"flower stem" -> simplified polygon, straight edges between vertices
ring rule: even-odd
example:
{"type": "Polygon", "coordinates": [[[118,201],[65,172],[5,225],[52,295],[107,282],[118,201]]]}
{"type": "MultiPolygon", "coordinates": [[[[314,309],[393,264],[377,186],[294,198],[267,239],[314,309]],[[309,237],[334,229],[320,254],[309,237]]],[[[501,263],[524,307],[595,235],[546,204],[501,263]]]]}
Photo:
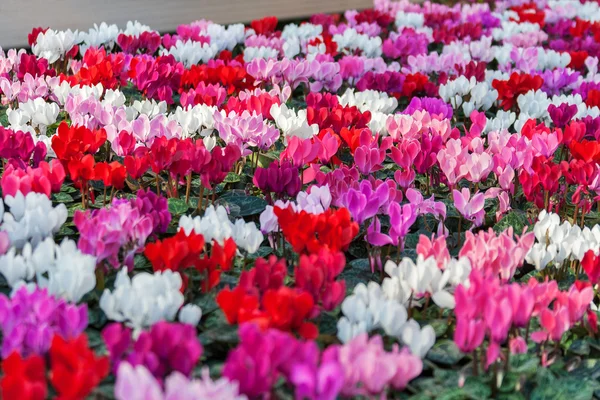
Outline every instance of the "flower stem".
{"type": "Polygon", "coordinates": [[[186,194],[186,198],[185,199],[187,204],[189,205],[189,201],[191,188],[192,177],[192,173],[190,172],[187,176],[186,194]]]}

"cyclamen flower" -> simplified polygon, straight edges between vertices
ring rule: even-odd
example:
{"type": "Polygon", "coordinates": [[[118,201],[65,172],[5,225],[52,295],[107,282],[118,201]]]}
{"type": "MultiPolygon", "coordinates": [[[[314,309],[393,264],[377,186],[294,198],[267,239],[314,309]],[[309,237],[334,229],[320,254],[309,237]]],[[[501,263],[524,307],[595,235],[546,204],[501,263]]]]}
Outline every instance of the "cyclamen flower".
{"type": "Polygon", "coordinates": [[[375,336],[369,339],[364,333],[345,345],[334,345],[327,348],[324,352],[322,358],[323,362],[336,361],[342,368],[344,372],[344,381],[341,392],[345,396],[384,396],[388,389],[403,390],[411,380],[420,375],[422,368],[422,362],[418,357],[414,356],[406,349],[399,350],[398,346],[394,345],[391,352],[385,352],[383,345],[383,339],[379,336],[375,336]]]}
{"type": "Polygon", "coordinates": [[[63,31],[56,31],[49,29],[44,32],[40,32],[36,38],[34,43],[32,46],[32,52],[37,56],[47,59],[49,64],[52,64],[58,60],[70,55],[75,50],[73,57],[77,54],[78,49],[76,45],[78,41],[78,32],[69,30],[63,31]]]}
{"type": "Polygon", "coordinates": [[[86,398],[98,384],[108,375],[109,369],[109,361],[107,356],[98,357],[89,347],[87,337],[84,333],[77,337],[65,340],[57,334],[54,338],[50,350],[50,380],[53,386],[60,397],[69,398],[86,398]]]}
{"type": "Polygon", "coordinates": [[[512,278],[518,267],[522,265],[535,240],[534,232],[527,233],[520,237],[518,236],[513,237],[513,232],[512,227],[496,235],[492,229],[487,232],[483,231],[479,231],[476,235],[471,232],[466,232],[465,242],[459,253],[459,257],[467,257],[471,262],[471,266],[476,269],[480,270],[485,274],[499,275],[503,281],[507,281],[512,278]]]}
{"type": "Polygon", "coordinates": [[[172,372],[165,380],[163,391],[160,382],[156,380],[144,365],[133,366],[127,362],[120,362],[115,387],[115,396],[117,400],[191,400],[209,398],[226,400],[246,400],[247,397],[238,393],[238,384],[223,377],[215,381],[210,378],[208,368],[202,369],[202,379],[190,380],[178,372],[172,372]]]}
{"type": "Polygon", "coordinates": [[[171,323],[161,321],[151,327],[149,331],[141,332],[134,340],[131,330],[117,323],[108,325],[101,333],[109,352],[114,373],[118,371],[121,363],[128,363],[133,366],[140,365],[146,367],[151,374],[157,379],[162,380],[175,371],[185,376],[189,376],[203,352],[203,348],[196,336],[196,328],[188,324],[171,323]]]}
{"type": "Polygon", "coordinates": [[[100,299],[100,307],[106,315],[109,320],[124,322],[138,331],[151,326],[162,320],[173,321],[179,309],[184,304],[184,298],[181,292],[182,280],[179,273],[168,270],[151,274],[144,272],[137,274],[130,279],[125,266],[117,274],[113,290],[105,289],[100,299]]]}
{"type": "Polygon", "coordinates": [[[87,293],[94,289],[96,282],[95,270],[96,266],[96,261],[95,257],[83,254],[78,250],[74,241],[64,239],[60,245],[56,244],[52,238],[47,238],[33,249],[27,242],[20,255],[16,253],[14,247],[5,255],[0,256],[0,272],[5,278],[10,287],[17,288],[35,278],[40,288],[47,288],[50,294],[77,303],[87,293]]]}
{"type": "Polygon", "coordinates": [[[221,138],[228,144],[235,144],[239,149],[243,156],[251,154],[251,150],[247,147],[255,147],[261,150],[267,150],[278,140],[280,135],[277,129],[265,123],[261,114],[251,113],[245,111],[239,116],[235,112],[231,112],[226,117],[219,112],[217,110],[214,115],[215,127],[218,131],[221,138]]]}
{"type": "Polygon", "coordinates": [[[167,199],[159,195],[157,195],[149,189],[147,190],[139,190],[136,195],[136,197],[130,200],[133,207],[139,210],[141,214],[150,217],[152,221],[153,228],[152,232],[156,234],[165,233],[171,221],[172,216],[168,209],[168,204],[167,199]]]}
{"type": "Polygon", "coordinates": [[[291,197],[295,196],[301,189],[301,183],[298,168],[285,161],[280,162],[276,160],[266,168],[258,167],[255,172],[253,179],[254,184],[263,191],[269,193],[274,193],[279,197],[286,194],[291,197]]]}
{"type": "Polygon", "coordinates": [[[318,348],[314,342],[301,342],[289,334],[273,329],[269,329],[261,332],[259,327],[251,323],[246,323],[239,327],[240,344],[236,348],[229,352],[223,370],[223,376],[239,383],[239,392],[251,398],[257,397],[268,393],[277,381],[279,377],[283,375],[288,376],[294,363],[299,363],[304,360],[311,361],[318,357],[318,348]],[[253,374],[248,374],[248,365],[254,365],[253,374]]]}
{"type": "Polygon", "coordinates": [[[130,268],[133,268],[133,258],[136,253],[141,252],[146,240],[154,230],[154,221],[151,215],[145,215],[134,204],[144,205],[136,201],[132,202],[125,200],[114,199],[111,207],[92,211],[76,211],[73,221],[80,233],[80,238],[78,242],[78,246],[82,252],[96,256],[99,263],[105,261],[114,268],[118,268],[122,262],[130,268]]]}
{"type": "Polygon", "coordinates": [[[485,201],[483,193],[477,193],[472,197],[468,188],[464,188],[460,191],[454,189],[453,194],[456,208],[463,217],[473,223],[475,227],[482,225],[485,216],[484,203],[485,201]]]}
{"type": "Polygon", "coordinates": [[[19,249],[23,248],[27,242],[34,247],[44,239],[55,234],[66,221],[68,214],[65,204],[59,204],[53,207],[51,200],[44,194],[31,192],[24,196],[21,192],[17,192],[15,196],[6,196],[3,204],[0,200],[0,214],[3,214],[3,220],[0,226],[0,230],[6,232],[12,245],[19,249]],[[5,207],[8,207],[9,212],[3,213],[5,207]]]}
{"type": "Polygon", "coordinates": [[[3,376],[0,384],[1,394],[3,398],[20,398],[24,396],[30,399],[37,399],[41,400],[47,398],[47,388],[45,364],[44,359],[38,355],[34,355],[27,357],[23,357],[19,354],[15,352],[2,361],[2,367],[3,376]]]}
{"type": "Polygon", "coordinates": [[[22,287],[15,292],[11,299],[0,294],[0,325],[3,334],[2,357],[6,359],[14,350],[23,356],[31,354],[44,355],[49,351],[54,335],[67,339],[76,338],[88,325],[88,313],[86,305],[77,306],[68,304],[65,300],[59,299],[49,295],[47,290],[34,287],[31,291],[26,287],[22,287]]]}

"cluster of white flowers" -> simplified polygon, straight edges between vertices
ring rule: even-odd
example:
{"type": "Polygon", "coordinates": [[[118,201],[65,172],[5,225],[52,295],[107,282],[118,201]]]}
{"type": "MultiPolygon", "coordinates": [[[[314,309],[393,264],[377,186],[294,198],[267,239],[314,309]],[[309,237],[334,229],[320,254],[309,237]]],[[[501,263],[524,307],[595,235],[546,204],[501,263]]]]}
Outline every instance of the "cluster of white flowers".
{"type": "Polygon", "coordinates": [[[204,137],[210,135],[214,129],[214,114],[219,111],[216,107],[201,104],[191,107],[189,106],[186,108],[177,107],[173,113],[169,114],[168,119],[171,121],[175,121],[182,127],[182,138],[184,138],[195,135],[197,133],[204,137]]]}
{"type": "Polygon", "coordinates": [[[185,67],[188,68],[201,62],[206,63],[217,55],[219,51],[218,46],[215,44],[202,43],[189,40],[184,42],[180,40],[178,40],[175,45],[169,48],[168,50],[164,49],[162,52],[163,55],[173,55],[176,60],[184,64],[185,67]]]}
{"type": "Polygon", "coordinates": [[[356,286],[352,294],[345,299],[341,307],[344,315],[337,323],[338,337],[343,343],[347,343],[360,334],[369,332],[379,328],[383,329],[386,335],[399,339],[410,348],[412,353],[417,356],[423,358],[434,344],[436,337],[433,327],[429,325],[422,327],[413,319],[408,320],[408,314],[405,306],[393,300],[386,298],[381,286],[372,281],[367,284],[360,283],[356,286]]]}
{"type": "Polygon", "coordinates": [[[53,102],[47,102],[42,98],[38,98],[19,103],[19,108],[14,110],[10,108],[6,111],[12,129],[17,129],[29,126],[34,130],[25,128],[26,131],[34,133],[36,128],[41,134],[45,134],[48,127],[56,122],[60,109],[59,105],[53,102]]]}
{"type": "Polygon", "coordinates": [[[75,303],[79,302],[85,294],[93,290],[96,284],[95,270],[96,266],[96,257],[81,253],[73,240],[64,239],[60,245],[56,244],[52,238],[48,237],[34,248],[28,241],[19,254],[13,246],[6,255],[0,256],[0,272],[5,278],[8,284],[15,289],[34,280],[37,282],[37,286],[48,289],[48,293],[75,303]]]}
{"type": "Polygon", "coordinates": [[[488,133],[494,131],[508,130],[512,126],[516,120],[516,113],[511,111],[498,110],[494,118],[488,118],[484,132],[488,133]]]}
{"type": "Polygon", "coordinates": [[[244,42],[245,38],[245,26],[242,24],[237,24],[229,25],[226,27],[222,25],[213,23],[209,23],[205,30],[203,30],[199,33],[210,37],[210,43],[217,46],[217,54],[223,50],[227,50],[232,51],[236,45],[244,42]]]}
{"type": "MultiPolygon", "coordinates": [[[[113,290],[105,289],[99,303],[101,308],[109,320],[123,322],[137,331],[151,326],[162,320],[173,321],[184,302],[184,297],[180,290],[182,283],[182,279],[179,273],[169,270],[155,272],[151,274],[144,272],[138,274],[129,279],[127,268],[123,267],[117,274],[113,290]]],[[[195,305],[188,305],[181,318],[185,322],[196,322],[195,318],[201,314],[195,305]]]]}
{"type": "Polygon", "coordinates": [[[78,32],[69,30],[63,31],[57,31],[49,29],[45,32],[40,32],[32,46],[32,52],[38,57],[47,59],[49,64],[53,63],[64,57],[66,53],[70,51],[78,42],[78,32]]]}
{"type": "Polygon", "coordinates": [[[323,26],[315,24],[308,23],[304,23],[300,25],[294,24],[286,24],[282,31],[281,37],[286,40],[294,39],[298,39],[303,42],[309,41],[319,36],[323,33],[323,26]]]}
{"type": "Polygon", "coordinates": [[[233,238],[238,248],[240,248],[251,254],[255,253],[264,239],[263,235],[253,222],[246,222],[241,218],[232,223],[226,210],[223,206],[215,207],[211,205],[206,210],[202,217],[198,216],[193,218],[189,216],[181,216],[179,223],[179,227],[188,235],[193,231],[197,234],[203,235],[206,243],[210,243],[214,240],[221,245],[226,239],[233,238]]]}
{"type": "MultiPolygon", "coordinates": [[[[51,84],[54,82],[49,82],[50,87],[54,97],[60,105],[65,105],[69,96],[78,97],[84,100],[92,97],[99,100],[106,91],[101,83],[94,85],[79,85],[71,86],[68,82],[64,81],[59,84],[51,84]]],[[[109,94],[109,89],[105,93],[110,97],[114,96],[114,94],[109,94]]],[[[111,89],[110,92],[114,92],[111,89]]]]}
{"type": "Polygon", "coordinates": [[[307,111],[304,109],[300,110],[296,113],[293,109],[289,108],[284,104],[281,105],[273,104],[270,110],[270,113],[281,132],[285,137],[296,136],[305,139],[310,139],[319,133],[319,128],[317,124],[309,125],[307,121],[307,111]]]}
{"type": "Polygon", "coordinates": [[[403,11],[398,11],[396,15],[395,22],[397,28],[410,27],[416,28],[420,28],[424,26],[424,14],[420,13],[407,12],[403,11]]]}
{"type": "Polygon", "coordinates": [[[488,110],[498,98],[498,92],[494,89],[486,82],[479,82],[473,77],[467,79],[464,75],[449,81],[445,85],[440,85],[439,94],[444,101],[451,104],[454,109],[459,108],[462,104],[465,115],[469,115],[474,110],[488,110]],[[463,103],[463,97],[470,96],[469,101],[463,103]]]}
{"type": "Polygon", "coordinates": [[[544,210],[538,215],[538,220],[534,227],[534,233],[536,238],[536,242],[526,256],[526,261],[534,266],[538,270],[543,270],[548,266],[561,267],[563,263],[575,260],[581,261],[588,250],[592,250],[597,254],[600,250],[600,225],[596,225],[592,228],[586,227],[582,229],[577,225],[573,225],[569,222],[565,221],[561,224],[559,215],[554,213],[549,213],[544,210]]]}
{"type": "MultiPolygon", "coordinates": [[[[442,271],[434,258],[430,257],[426,260],[419,256],[415,264],[410,258],[404,258],[398,266],[392,261],[387,262],[384,268],[389,277],[386,277],[381,285],[370,281],[367,287],[362,283],[356,286],[354,293],[346,298],[342,304],[342,311],[343,315],[338,322],[338,336],[342,342],[346,342],[362,333],[367,333],[378,328],[382,328],[387,335],[401,339],[404,343],[414,349],[407,337],[418,336],[414,324],[409,322],[409,331],[406,331],[407,315],[406,307],[418,304],[417,298],[422,297],[426,294],[431,296],[432,300],[441,308],[455,308],[454,297],[450,290],[460,284],[469,285],[468,277],[471,270],[470,261],[466,258],[452,259],[442,271]]],[[[416,343],[423,343],[420,339],[416,343]]]]}
{"type": "Polygon", "coordinates": [[[279,54],[278,50],[274,48],[265,46],[258,47],[246,47],[244,50],[244,62],[250,62],[255,59],[259,58],[268,60],[269,59],[277,59],[279,54]]]}
{"type": "Polygon", "coordinates": [[[348,50],[351,54],[360,49],[363,55],[370,58],[380,57],[382,53],[382,40],[380,36],[370,37],[366,34],[361,34],[352,28],[347,28],[343,34],[335,34],[332,39],[338,46],[338,51],[348,50]]]}
{"type": "Polygon", "coordinates": [[[12,246],[20,250],[28,243],[34,248],[45,239],[54,235],[66,221],[68,214],[65,204],[61,203],[54,208],[51,201],[46,195],[34,192],[30,192],[25,197],[20,191],[14,196],[6,196],[3,203],[0,199],[0,215],[2,215],[0,230],[5,231],[8,235],[12,246]],[[8,207],[9,211],[4,212],[4,206],[8,207]]]}
{"type": "Polygon", "coordinates": [[[355,106],[362,112],[369,111],[372,113],[376,112],[388,114],[394,112],[398,106],[398,102],[396,98],[388,96],[387,93],[374,90],[367,90],[360,92],[355,92],[354,89],[348,88],[342,96],[338,96],[339,102],[342,106],[355,106]]]}
{"type": "Polygon", "coordinates": [[[88,32],[79,32],[78,42],[80,42],[80,51],[81,55],[84,55],[88,48],[104,46],[108,50],[112,50],[120,32],[118,26],[114,24],[109,25],[103,21],[100,25],[94,24],[94,28],[90,28],[88,32]]]}

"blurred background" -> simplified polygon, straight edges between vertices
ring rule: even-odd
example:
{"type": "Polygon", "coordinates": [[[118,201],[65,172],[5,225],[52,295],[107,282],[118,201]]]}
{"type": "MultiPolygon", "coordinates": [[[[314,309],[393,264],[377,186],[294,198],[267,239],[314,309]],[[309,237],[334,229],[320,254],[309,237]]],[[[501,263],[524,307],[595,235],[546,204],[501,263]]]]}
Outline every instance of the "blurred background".
{"type": "Polygon", "coordinates": [[[173,32],[178,25],[201,19],[207,19],[219,23],[251,22],[251,20],[273,15],[281,19],[304,18],[316,13],[342,12],[349,9],[362,9],[372,7],[373,0],[0,0],[0,46],[4,49],[27,46],[27,35],[35,27],[48,27],[59,30],[68,29],[88,30],[95,23],[107,22],[123,28],[128,20],[137,20],[160,32],[173,32]]]}

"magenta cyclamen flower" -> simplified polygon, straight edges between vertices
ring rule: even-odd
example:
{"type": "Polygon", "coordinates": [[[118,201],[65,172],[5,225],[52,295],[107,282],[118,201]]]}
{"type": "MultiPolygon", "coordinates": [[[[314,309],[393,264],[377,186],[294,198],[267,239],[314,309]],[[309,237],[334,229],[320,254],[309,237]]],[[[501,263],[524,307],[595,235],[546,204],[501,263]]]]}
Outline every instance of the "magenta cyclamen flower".
{"type": "Polygon", "coordinates": [[[142,215],[145,215],[151,218],[153,227],[152,233],[165,233],[171,221],[172,216],[168,209],[168,202],[165,197],[155,194],[152,190],[148,189],[149,190],[139,190],[135,198],[129,199],[133,207],[138,209],[142,215]]]}
{"type": "Polygon", "coordinates": [[[298,168],[294,166],[288,161],[273,161],[267,168],[257,167],[253,180],[254,184],[263,191],[267,193],[274,193],[279,197],[286,195],[293,197],[301,190],[301,183],[298,168]]]}
{"type": "Polygon", "coordinates": [[[46,289],[35,288],[30,292],[27,287],[20,287],[11,298],[0,294],[0,322],[3,338],[1,355],[3,360],[15,351],[25,357],[31,354],[42,355],[46,354],[50,347],[53,338],[56,334],[67,340],[77,337],[84,331],[88,323],[87,305],[78,306],[69,304],[64,300],[56,298],[48,294],[46,289]]]}
{"type": "Polygon", "coordinates": [[[562,103],[558,107],[551,103],[548,107],[548,112],[552,120],[554,125],[558,128],[564,128],[573,118],[577,114],[578,110],[577,105],[573,104],[562,103]]]}
{"type": "Polygon", "coordinates": [[[79,249],[84,253],[96,256],[99,263],[105,261],[115,268],[119,268],[123,263],[132,269],[134,255],[142,250],[147,239],[153,231],[154,226],[153,217],[144,214],[127,200],[114,200],[110,208],[104,208],[92,211],[76,211],[73,221],[80,233],[78,244],[79,249]]]}
{"type": "Polygon", "coordinates": [[[109,353],[115,374],[121,361],[126,361],[132,365],[143,365],[158,379],[162,380],[174,371],[189,376],[201,356],[203,349],[197,338],[195,328],[187,324],[163,322],[156,323],[149,331],[142,332],[135,342],[132,337],[132,330],[117,323],[110,324],[103,330],[102,335],[109,353]]]}
{"type": "Polygon", "coordinates": [[[273,386],[281,376],[289,377],[293,370],[295,364],[304,364],[315,365],[318,360],[318,348],[315,342],[301,342],[288,333],[273,329],[261,331],[259,327],[251,323],[247,323],[240,326],[239,330],[240,344],[228,354],[223,371],[223,375],[232,381],[236,381],[240,383],[239,392],[251,398],[256,398],[269,393],[273,386]]]}
{"type": "Polygon", "coordinates": [[[409,56],[415,56],[421,54],[427,54],[427,50],[429,43],[427,35],[423,33],[418,33],[414,30],[410,28],[404,28],[400,33],[391,32],[390,37],[383,42],[382,51],[385,56],[394,59],[402,58],[404,60],[409,56]]]}

